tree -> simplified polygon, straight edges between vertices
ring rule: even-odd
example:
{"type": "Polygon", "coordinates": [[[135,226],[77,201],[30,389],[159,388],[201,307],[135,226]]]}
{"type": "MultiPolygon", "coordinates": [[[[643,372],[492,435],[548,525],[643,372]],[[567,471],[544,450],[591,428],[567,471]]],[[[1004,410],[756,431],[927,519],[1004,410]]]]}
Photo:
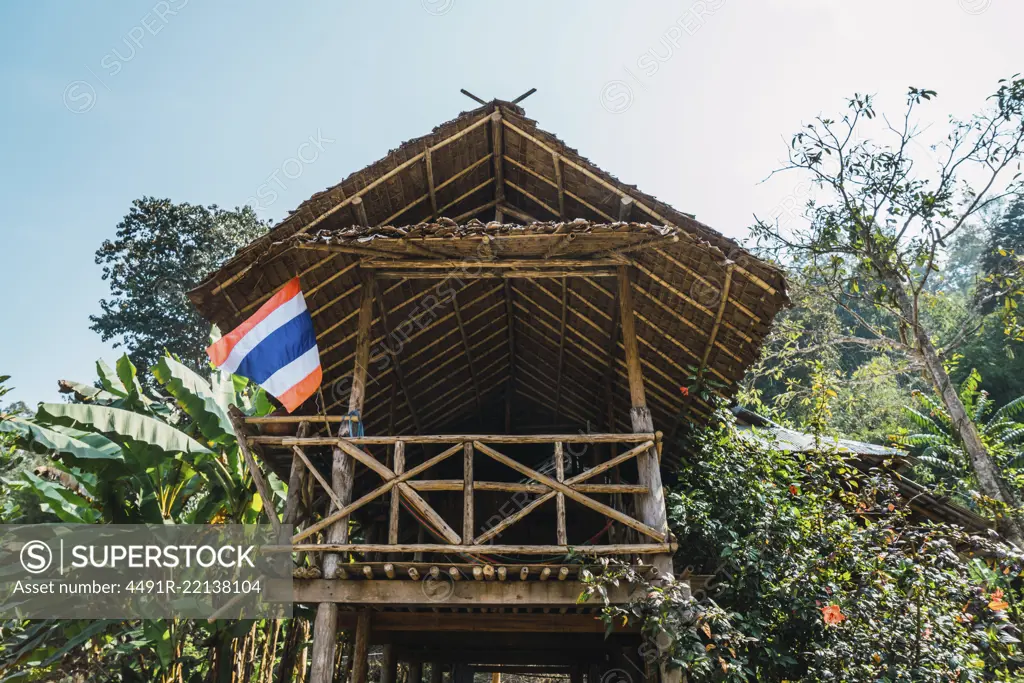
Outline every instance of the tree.
{"type": "MultiPolygon", "coordinates": [[[[812,417],[814,377],[826,374],[835,378],[834,388],[840,397],[832,405],[829,427],[848,438],[886,443],[893,434],[909,424],[902,413],[909,390],[920,387],[919,368],[912,360],[870,344],[859,344],[855,332],[856,320],[835,306],[797,272],[788,282],[792,306],[778,315],[765,342],[759,359],[747,370],[738,399],[741,404],[780,423],[799,429],[809,429],[812,417]]],[[[871,311],[858,311],[862,315],[872,316],[871,311]]]]}
{"type": "Polygon", "coordinates": [[[229,212],[214,205],[205,207],[149,197],[133,201],[129,212],[117,227],[116,240],[105,240],[95,256],[96,263],[103,266],[103,279],[109,281],[112,298],[100,300],[101,315],[90,316],[92,330],[98,332],[104,341],[115,340],[115,347],[124,346],[135,365],[145,374],[167,350],[195,370],[205,367],[206,326],[185,294],[242,247],[266,232],[267,227],[249,206],[229,212]]]}
{"type": "Polygon", "coordinates": [[[1024,198],[1019,198],[1008,206],[1005,212],[991,227],[980,262],[982,279],[977,290],[978,305],[985,312],[998,312],[1003,323],[1006,333],[1020,340],[1024,338],[1024,327],[1018,317],[1018,305],[1024,298],[1024,218],[1024,198]]]}
{"type": "MultiPolygon", "coordinates": [[[[950,120],[948,136],[931,150],[936,160],[934,172],[919,170],[920,160],[914,150],[921,133],[915,122],[917,109],[936,95],[933,91],[911,87],[902,121],[894,124],[883,118],[879,142],[871,141],[871,127],[877,123],[872,96],[854,95],[840,120],[820,116],[792,137],[786,169],[807,173],[816,191],[805,207],[806,224],[787,231],[761,220],[753,228],[759,247],[802,270],[808,281],[857,322],[855,334],[842,341],[895,351],[917,362],[941,399],[966,450],[981,493],[1009,509],[1018,505],[967,413],[944,364],[952,350],[979,328],[977,319],[968,319],[948,339],[936,339],[924,313],[931,298],[929,282],[941,268],[941,251],[976,215],[1005,198],[1024,195],[1018,168],[1024,151],[1024,78],[1004,80],[981,113],[966,121],[950,120]]],[[[1002,515],[1000,529],[1016,544],[1024,547],[1024,526],[1016,514],[1002,515]]]]}

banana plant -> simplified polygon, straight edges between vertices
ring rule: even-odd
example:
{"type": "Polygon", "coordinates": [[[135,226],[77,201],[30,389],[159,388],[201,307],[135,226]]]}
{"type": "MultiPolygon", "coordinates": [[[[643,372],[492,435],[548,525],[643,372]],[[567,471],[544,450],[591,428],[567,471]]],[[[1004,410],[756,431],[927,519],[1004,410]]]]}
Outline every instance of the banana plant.
{"type": "MultiPolygon", "coordinates": [[[[253,488],[226,412],[232,403],[248,415],[265,415],[274,409],[263,391],[243,379],[215,371],[208,380],[168,355],[152,371],[161,393],[145,391],[129,358],[123,355],[112,368],[99,360],[96,385],[67,381],[60,382],[61,390],[71,396],[72,403],[41,403],[34,417],[0,415],[0,436],[15,440],[21,447],[48,456],[46,464],[24,473],[10,484],[32,492],[45,510],[70,523],[255,523],[265,503],[275,510],[277,501],[262,501],[253,488]]],[[[199,681],[203,662],[195,656],[195,644],[218,638],[232,648],[251,629],[251,623],[209,625],[175,620],[118,621],[51,620],[47,622],[0,623],[0,681],[50,680],[60,670],[82,672],[102,662],[108,674],[121,680],[199,681]]],[[[283,500],[283,487],[275,477],[269,477],[276,496],[283,500]]]]}
{"type": "MultiPolygon", "coordinates": [[[[231,403],[247,414],[264,415],[273,409],[264,392],[243,379],[215,372],[209,381],[169,355],[161,359],[152,373],[164,394],[148,395],[140,383],[135,368],[125,354],[112,368],[99,360],[96,386],[68,381],[60,382],[61,389],[72,396],[73,403],[41,403],[34,418],[14,417],[0,422],[0,430],[15,434],[22,447],[51,456],[51,464],[24,475],[18,485],[33,491],[46,508],[66,522],[179,523],[256,522],[265,503],[276,508],[276,501],[263,501],[253,490],[226,413],[231,403]]],[[[283,495],[281,483],[271,476],[277,496],[283,495]]]]}

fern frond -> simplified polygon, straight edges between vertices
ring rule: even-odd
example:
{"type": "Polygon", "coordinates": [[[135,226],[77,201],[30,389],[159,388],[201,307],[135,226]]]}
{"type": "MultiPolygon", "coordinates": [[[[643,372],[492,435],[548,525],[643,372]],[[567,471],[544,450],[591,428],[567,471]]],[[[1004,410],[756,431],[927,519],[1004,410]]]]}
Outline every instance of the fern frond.
{"type": "Polygon", "coordinates": [[[1024,396],[1020,396],[1001,407],[992,417],[990,421],[997,421],[1001,419],[1010,419],[1024,412],[1024,396]]]}
{"type": "Polygon", "coordinates": [[[989,399],[987,392],[983,391],[979,394],[973,413],[972,419],[976,424],[980,424],[982,419],[992,403],[991,399],[989,399]]]}
{"type": "Polygon", "coordinates": [[[962,473],[962,468],[953,463],[948,462],[940,458],[922,455],[917,458],[919,462],[932,469],[943,472],[947,474],[958,475],[962,473]]]}
{"type": "Polygon", "coordinates": [[[909,419],[920,428],[932,434],[943,434],[946,430],[942,426],[931,417],[911,407],[905,407],[904,410],[909,419]]]}

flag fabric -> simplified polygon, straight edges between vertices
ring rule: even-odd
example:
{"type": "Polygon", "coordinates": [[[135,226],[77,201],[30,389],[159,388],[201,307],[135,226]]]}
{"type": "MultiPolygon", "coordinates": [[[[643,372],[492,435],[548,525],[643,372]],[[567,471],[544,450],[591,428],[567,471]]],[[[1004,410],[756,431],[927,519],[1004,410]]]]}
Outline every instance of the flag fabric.
{"type": "Polygon", "coordinates": [[[259,385],[282,403],[290,414],[319,389],[322,379],[322,372],[314,327],[301,290],[299,277],[291,280],[258,309],[255,314],[209,347],[206,351],[214,365],[223,370],[245,377],[259,385]]]}

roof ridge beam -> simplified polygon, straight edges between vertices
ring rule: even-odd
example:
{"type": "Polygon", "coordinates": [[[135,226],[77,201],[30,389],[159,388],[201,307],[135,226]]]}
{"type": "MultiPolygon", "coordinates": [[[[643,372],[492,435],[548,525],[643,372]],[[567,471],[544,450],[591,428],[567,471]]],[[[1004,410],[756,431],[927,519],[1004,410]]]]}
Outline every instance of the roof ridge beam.
{"type": "Polygon", "coordinates": [[[494,160],[494,174],[495,198],[498,203],[497,220],[501,223],[502,205],[505,199],[505,190],[503,156],[503,129],[502,125],[503,119],[500,108],[496,108],[489,118],[491,122],[491,130],[492,152],[494,160]]]}

